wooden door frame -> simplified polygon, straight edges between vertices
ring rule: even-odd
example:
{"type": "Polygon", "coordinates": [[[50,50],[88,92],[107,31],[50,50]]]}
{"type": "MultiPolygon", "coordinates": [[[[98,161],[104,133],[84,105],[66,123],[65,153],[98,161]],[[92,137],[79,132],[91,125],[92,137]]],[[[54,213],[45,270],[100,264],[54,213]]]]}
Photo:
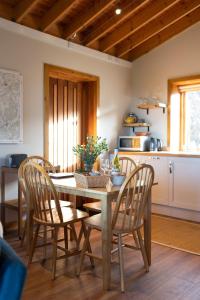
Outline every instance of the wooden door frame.
{"type": "MultiPolygon", "coordinates": [[[[95,95],[96,99],[95,100],[97,104],[97,108],[96,115],[99,108],[99,92],[100,78],[97,76],[70,69],[62,67],[52,65],[48,64],[44,64],[44,157],[49,160],[49,107],[49,103],[50,99],[49,94],[49,80],[50,78],[54,78],[72,81],[77,82],[94,82],[95,84],[95,91],[96,91],[95,95]]],[[[97,135],[97,125],[96,123],[94,130],[94,135],[97,135]]]]}

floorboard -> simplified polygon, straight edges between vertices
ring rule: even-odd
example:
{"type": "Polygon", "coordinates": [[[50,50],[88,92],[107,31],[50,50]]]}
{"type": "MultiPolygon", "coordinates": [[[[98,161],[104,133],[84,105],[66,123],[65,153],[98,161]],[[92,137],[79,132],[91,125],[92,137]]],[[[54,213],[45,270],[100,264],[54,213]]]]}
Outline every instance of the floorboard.
{"type": "MultiPolygon", "coordinates": [[[[66,260],[60,260],[57,264],[57,277],[55,281],[51,281],[51,261],[47,260],[44,264],[40,263],[43,253],[41,249],[36,251],[33,262],[28,271],[28,275],[23,295],[22,300],[62,300],[66,299],[75,300],[87,300],[91,299],[114,300],[123,299],[150,300],[193,300],[200,299],[200,257],[196,255],[191,254],[159,245],[152,244],[152,264],[149,274],[145,272],[140,252],[129,249],[124,249],[125,265],[125,287],[126,291],[123,295],[120,291],[120,286],[119,267],[117,259],[117,255],[114,256],[112,266],[112,287],[110,291],[106,293],[102,292],[102,270],[100,262],[96,261],[96,267],[91,269],[89,260],[87,257],[84,262],[84,267],[79,278],[76,277],[76,268],[79,261],[79,256],[71,257],[66,260]]],[[[20,246],[20,242],[13,233],[6,236],[7,241],[15,250],[25,263],[27,259],[25,249],[20,246]]],[[[100,253],[100,233],[93,231],[91,238],[91,245],[95,253],[100,253]]],[[[51,254],[51,249],[48,247],[48,254],[51,254]]]]}

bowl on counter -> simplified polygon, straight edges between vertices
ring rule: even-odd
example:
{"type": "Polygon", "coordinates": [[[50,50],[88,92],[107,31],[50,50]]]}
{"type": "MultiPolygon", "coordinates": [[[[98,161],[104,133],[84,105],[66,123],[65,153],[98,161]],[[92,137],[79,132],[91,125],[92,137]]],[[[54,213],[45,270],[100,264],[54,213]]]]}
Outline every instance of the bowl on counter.
{"type": "Polygon", "coordinates": [[[135,132],[135,135],[138,136],[148,136],[152,134],[149,132],[135,132]]]}

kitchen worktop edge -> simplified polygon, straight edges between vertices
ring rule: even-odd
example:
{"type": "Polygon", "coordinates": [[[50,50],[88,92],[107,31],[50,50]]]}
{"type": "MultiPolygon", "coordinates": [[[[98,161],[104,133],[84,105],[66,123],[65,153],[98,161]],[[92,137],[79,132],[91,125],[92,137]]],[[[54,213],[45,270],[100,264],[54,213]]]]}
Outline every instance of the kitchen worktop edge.
{"type": "Polygon", "coordinates": [[[181,157],[196,158],[200,158],[200,152],[186,152],[178,151],[174,152],[172,151],[148,151],[144,152],[136,151],[119,151],[119,155],[136,155],[153,156],[164,156],[181,157]]]}

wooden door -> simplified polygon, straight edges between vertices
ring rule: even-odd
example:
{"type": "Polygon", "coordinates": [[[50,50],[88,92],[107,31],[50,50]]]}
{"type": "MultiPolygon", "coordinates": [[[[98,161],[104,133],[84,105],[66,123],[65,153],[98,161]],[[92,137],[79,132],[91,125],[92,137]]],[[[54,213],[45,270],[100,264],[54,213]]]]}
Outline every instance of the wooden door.
{"type": "Polygon", "coordinates": [[[84,124],[82,124],[82,94],[83,84],[55,78],[50,78],[49,85],[49,153],[49,160],[55,165],[60,165],[62,171],[66,171],[70,172],[75,171],[77,166],[77,162],[76,158],[73,153],[72,148],[78,144],[80,144],[84,138],[81,133],[81,129],[84,124]]]}
{"type": "Polygon", "coordinates": [[[69,69],[51,65],[44,64],[44,120],[44,157],[55,164],[60,163],[64,170],[73,169],[73,162],[74,158],[71,155],[70,148],[72,144],[75,144],[75,135],[77,142],[85,143],[87,135],[97,135],[97,112],[99,104],[99,77],[89,74],[69,69]],[[72,124],[76,124],[78,128],[76,132],[70,129],[72,124]],[[73,132],[73,139],[70,138],[70,134],[72,135],[73,132]],[[70,166],[70,160],[72,160],[71,167],[70,166]]]}

